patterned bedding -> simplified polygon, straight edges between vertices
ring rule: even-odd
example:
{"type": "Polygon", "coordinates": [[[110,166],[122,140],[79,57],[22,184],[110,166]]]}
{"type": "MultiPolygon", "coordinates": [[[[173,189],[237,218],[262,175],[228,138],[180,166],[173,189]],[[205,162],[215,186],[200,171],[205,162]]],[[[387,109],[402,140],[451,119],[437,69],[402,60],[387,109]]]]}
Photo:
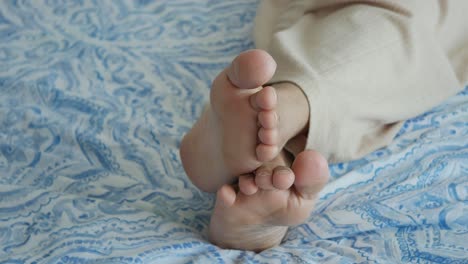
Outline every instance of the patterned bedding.
{"type": "Polygon", "coordinates": [[[253,47],[250,34],[257,4],[255,0],[229,1],[216,0],[117,1],[52,0],[36,1],[0,1],[0,263],[468,263],[468,88],[439,106],[407,122],[392,145],[356,161],[330,166],[334,178],[321,194],[316,212],[307,223],[291,229],[281,246],[259,253],[219,249],[206,241],[206,231],[215,196],[198,191],[186,178],[178,156],[178,147],[182,135],[191,127],[207,98],[211,80],[239,52],[253,47]]]}

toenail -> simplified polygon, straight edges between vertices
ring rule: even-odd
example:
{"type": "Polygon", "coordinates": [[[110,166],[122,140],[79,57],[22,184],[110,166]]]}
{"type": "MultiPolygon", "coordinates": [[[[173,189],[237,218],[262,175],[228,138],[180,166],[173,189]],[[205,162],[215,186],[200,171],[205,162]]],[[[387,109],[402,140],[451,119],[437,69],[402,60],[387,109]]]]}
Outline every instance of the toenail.
{"type": "Polygon", "coordinates": [[[279,167],[281,168],[276,168],[275,171],[275,173],[286,174],[288,174],[292,171],[289,168],[285,167],[279,167]]]}
{"type": "Polygon", "coordinates": [[[256,172],[256,176],[260,177],[264,177],[269,176],[270,173],[267,171],[263,170],[263,171],[256,172]]]}

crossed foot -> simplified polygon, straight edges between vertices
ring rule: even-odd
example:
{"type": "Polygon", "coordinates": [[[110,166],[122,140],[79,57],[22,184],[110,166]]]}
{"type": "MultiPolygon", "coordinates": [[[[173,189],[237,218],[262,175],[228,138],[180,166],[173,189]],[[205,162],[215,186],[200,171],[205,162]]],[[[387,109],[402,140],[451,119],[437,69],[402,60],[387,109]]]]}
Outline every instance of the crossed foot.
{"type": "Polygon", "coordinates": [[[240,54],[229,66],[217,76],[213,83],[210,95],[210,102],[192,128],[183,138],[180,149],[181,160],[187,174],[195,185],[202,190],[215,193],[224,183],[232,183],[240,175],[252,172],[263,164],[275,158],[283,148],[287,141],[305,130],[308,122],[309,113],[307,100],[300,89],[291,84],[283,84],[280,90],[269,86],[261,87],[271,79],[276,69],[276,63],[268,53],[260,50],[252,50],[240,54]]]}
{"type": "Polygon", "coordinates": [[[290,139],[305,132],[309,117],[308,103],[302,91],[293,84],[287,83],[275,85],[278,89],[269,86],[261,87],[272,78],[277,65],[269,54],[260,50],[252,50],[240,54],[214,81],[210,95],[210,103],[192,128],[185,136],[181,143],[180,152],[182,163],[188,176],[197,187],[205,191],[212,192],[218,191],[217,200],[210,224],[210,239],[216,244],[223,247],[251,250],[261,250],[279,244],[286,231],[288,226],[302,223],[312,211],[316,195],[328,179],[328,169],[326,161],[316,152],[306,151],[300,153],[292,164],[283,148],[290,139]],[[230,185],[239,178],[238,190],[230,185]]]}
{"type": "Polygon", "coordinates": [[[215,244],[223,248],[250,250],[258,252],[280,244],[289,226],[297,225],[306,221],[314,208],[318,193],[328,181],[329,174],[327,162],[321,155],[314,151],[305,151],[297,155],[290,169],[288,159],[281,155],[276,158],[271,162],[260,167],[254,175],[243,175],[239,180],[239,191],[230,185],[225,185],[218,191],[215,207],[210,221],[209,234],[210,240],[215,244]],[[247,194],[245,190],[256,190],[247,194]]]}

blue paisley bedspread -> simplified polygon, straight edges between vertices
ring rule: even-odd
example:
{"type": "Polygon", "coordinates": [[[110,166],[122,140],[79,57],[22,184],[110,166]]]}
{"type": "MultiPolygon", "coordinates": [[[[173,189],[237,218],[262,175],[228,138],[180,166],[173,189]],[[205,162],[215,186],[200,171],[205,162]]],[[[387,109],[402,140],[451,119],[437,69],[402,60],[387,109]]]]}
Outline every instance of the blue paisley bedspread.
{"type": "Polygon", "coordinates": [[[215,196],[198,191],[185,176],[178,154],[180,138],[193,124],[207,99],[211,80],[239,52],[254,47],[250,38],[257,1],[172,0],[158,1],[11,0],[0,2],[0,263],[468,263],[468,89],[422,115],[407,121],[392,145],[356,161],[331,166],[332,180],[322,193],[316,211],[305,224],[290,229],[282,245],[260,253],[220,249],[207,242],[206,231],[215,196]]]}

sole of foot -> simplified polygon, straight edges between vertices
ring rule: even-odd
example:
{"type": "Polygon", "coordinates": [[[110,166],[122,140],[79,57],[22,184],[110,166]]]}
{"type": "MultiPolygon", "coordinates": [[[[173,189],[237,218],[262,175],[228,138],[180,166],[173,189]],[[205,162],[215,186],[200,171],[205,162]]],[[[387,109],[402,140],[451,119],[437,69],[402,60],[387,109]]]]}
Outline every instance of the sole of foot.
{"type": "Polygon", "coordinates": [[[313,210],[319,192],[327,182],[329,177],[328,165],[325,159],[318,153],[314,151],[304,151],[298,155],[289,170],[287,161],[280,157],[257,170],[257,175],[244,175],[244,181],[239,183],[239,189],[229,185],[224,185],[217,193],[217,198],[209,229],[209,238],[215,244],[223,248],[249,250],[258,252],[279,245],[289,227],[303,223],[310,215],[313,210]],[[244,193],[252,184],[258,188],[249,194],[244,193]],[[260,171],[262,175],[260,180],[258,178],[260,171]],[[244,191],[238,191],[241,187],[244,191]]]}

